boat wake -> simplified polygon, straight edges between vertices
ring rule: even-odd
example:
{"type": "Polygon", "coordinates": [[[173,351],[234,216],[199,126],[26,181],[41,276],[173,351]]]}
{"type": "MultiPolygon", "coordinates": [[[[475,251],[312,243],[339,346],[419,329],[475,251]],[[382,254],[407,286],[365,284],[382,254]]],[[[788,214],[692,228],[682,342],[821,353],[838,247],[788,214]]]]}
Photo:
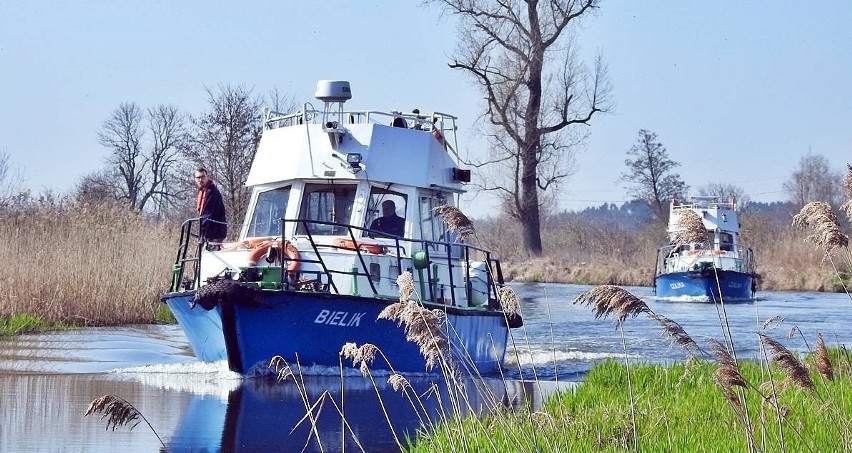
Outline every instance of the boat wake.
{"type": "MultiPolygon", "coordinates": [[[[568,362],[587,362],[600,361],[608,359],[624,358],[624,353],[600,352],[592,352],[575,350],[567,351],[539,350],[532,350],[530,351],[518,351],[517,354],[512,351],[507,351],[505,362],[506,366],[539,366],[551,364],[560,364],[568,362]]],[[[639,356],[628,355],[628,358],[634,359],[639,356]]]]}

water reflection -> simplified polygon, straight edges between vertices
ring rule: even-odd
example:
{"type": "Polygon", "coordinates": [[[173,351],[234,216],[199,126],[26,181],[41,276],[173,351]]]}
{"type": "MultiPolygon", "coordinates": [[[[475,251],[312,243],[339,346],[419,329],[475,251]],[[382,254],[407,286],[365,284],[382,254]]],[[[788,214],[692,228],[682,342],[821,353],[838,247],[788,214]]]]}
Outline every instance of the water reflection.
{"type": "Polygon", "coordinates": [[[460,413],[480,413],[495,408],[514,409],[540,406],[542,394],[552,392],[556,387],[554,382],[543,388],[528,382],[491,380],[465,380],[460,388],[448,388],[437,376],[414,378],[401,390],[394,390],[385,376],[370,379],[362,377],[306,376],[284,382],[269,378],[247,379],[223,400],[200,395],[191,399],[172,438],[167,443],[167,451],[227,451],[232,452],[283,451],[356,451],[378,452],[397,451],[416,435],[418,429],[429,429],[442,420],[460,413]]]}

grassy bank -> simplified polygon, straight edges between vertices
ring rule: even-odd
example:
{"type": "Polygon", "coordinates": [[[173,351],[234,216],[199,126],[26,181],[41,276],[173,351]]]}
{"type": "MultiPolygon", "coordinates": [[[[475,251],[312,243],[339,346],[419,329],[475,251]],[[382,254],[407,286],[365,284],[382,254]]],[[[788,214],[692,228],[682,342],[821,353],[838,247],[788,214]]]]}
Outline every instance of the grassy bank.
{"type": "MultiPolygon", "coordinates": [[[[423,430],[408,450],[414,452],[451,451],[585,452],[602,451],[738,451],[760,452],[813,451],[849,451],[852,447],[852,395],[852,359],[843,344],[830,354],[819,332],[806,359],[800,359],[769,333],[784,320],[776,315],[764,321],[754,339],[759,348],[758,359],[745,361],[738,360],[725,315],[718,318],[725,338],[696,341],[675,321],[655,313],[647,304],[620,287],[604,285],[583,293],[573,303],[590,307],[597,319],[612,318],[625,346],[623,362],[609,361],[595,365],[575,391],[558,394],[547,400],[540,411],[509,411],[495,404],[484,418],[468,417],[448,420],[436,431],[423,430]],[[660,364],[636,364],[628,361],[624,323],[638,316],[656,323],[673,344],[688,350],[690,359],[684,363],[660,364]]],[[[724,303],[717,307],[724,313],[724,303]]]]}
{"type": "Polygon", "coordinates": [[[532,413],[523,411],[494,414],[483,419],[467,418],[446,424],[436,432],[421,435],[410,452],[465,451],[570,452],[631,451],[773,451],[848,451],[852,446],[852,433],[848,428],[852,411],[852,383],[847,362],[835,368],[834,380],[828,380],[818,373],[810,375],[815,388],[805,388],[787,380],[785,371],[778,366],[767,368],[756,362],[741,362],[738,369],[744,379],[756,388],[745,389],[734,404],[726,399],[714,376],[717,368],[715,364],[699,361],[667,366],[647,364],[627,366],[611,361],[596,365],[574,392],[561,393],[547,400],[540,411],[532,413]]]}

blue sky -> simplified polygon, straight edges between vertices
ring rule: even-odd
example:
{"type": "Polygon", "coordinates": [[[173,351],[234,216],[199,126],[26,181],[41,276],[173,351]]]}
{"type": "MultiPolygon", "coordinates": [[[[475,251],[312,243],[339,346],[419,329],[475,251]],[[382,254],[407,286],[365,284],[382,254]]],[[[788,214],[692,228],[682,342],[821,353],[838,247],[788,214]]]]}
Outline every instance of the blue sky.
{"type": "MultiPolygon", "coordinates": [[[[446,67],[457,40],[453,19],[413,1],[291,2],[34,1],[6,0],[0,3],[0,149],[9,153],[32,190],[69,191],[81,176],[101,167],[107,151],[96,142],[100,125],[121,102],[132,101],[146,107],[170,103],[196,114],[206,107],[205,87],[241,82],[260,95],[275,87],[301,101],[311,101],[317,79],[350,80],[354,95],[348,106],[359,109],[438,110],[460,116],[461,154],[479,153],[485,144],[472,138],[471,124],[481,111],[480,95],[466,74],[446,67]]],[[[579,39],[588,62],[600,51],[609,67],[615,111],[593,119],[587,148],[578,154],[578,173],[566,184],[559,208],[572,209],[629,199],[619,179],[627,153],[643,127],[655,132],[679,167],[682,178],[693,188],[714,181],[739,185],[756,201],[785,200],[781,187],[806,152],[825,155],[837,170],[845,170],[852,141],[852,32],[852,3],[649,1],[605,1],[596,16],[587,18],[579,39]]],[[[494,212],[488,197],[480,195],[465,211],[474,216],[494,212]]]]}

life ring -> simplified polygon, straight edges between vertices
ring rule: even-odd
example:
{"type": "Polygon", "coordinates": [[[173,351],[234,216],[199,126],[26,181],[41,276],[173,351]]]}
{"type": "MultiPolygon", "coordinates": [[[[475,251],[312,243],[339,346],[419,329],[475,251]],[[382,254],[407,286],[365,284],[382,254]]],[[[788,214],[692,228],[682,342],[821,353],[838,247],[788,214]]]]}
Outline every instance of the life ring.
{"type": "MultiPolygon", "coordinates": [[[[281,240],[267,240],[261,242],[253,248],[247,258],[247,263],[248,267],[255,267],[262,256],[266,254],[271,247],[282,248],[281,240]]],[[[289,258],[290,262],[287,268],[288,273],[291,277],[295,276],[300,268],[300,254],[298,248],[289,241],[284,241],[283,246],[283,253],[289,258]]]]}
{"type": "Polygon", "coordinates": [[[270,241],[274,238],[270,237],[259,237],[257,238],[252,238],[246,239],[242,241],[225,243],[221,244],[221,250],[232,250],[249,249],[253,249],[263,243],[263,242],[270,241]]]}
{"type": "Polygon", "coordinates": [[[357,242],[350,239],[340,238],[336,238],[333,243],[334,247],[352,251],[358,250],[365,251],[372,254],[385,254],[388,252],[388,248],[384,245],[365,242],[357,242]]]}

